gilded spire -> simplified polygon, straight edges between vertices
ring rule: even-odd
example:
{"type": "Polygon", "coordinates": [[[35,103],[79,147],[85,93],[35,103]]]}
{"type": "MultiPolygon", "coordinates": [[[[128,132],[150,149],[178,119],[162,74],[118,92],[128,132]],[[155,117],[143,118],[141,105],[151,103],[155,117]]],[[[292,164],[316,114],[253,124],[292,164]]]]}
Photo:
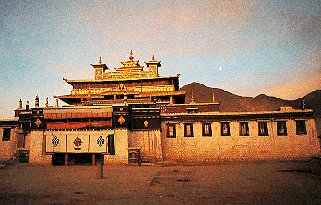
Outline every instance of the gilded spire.
{"type": "Polygon", "coordinates": [[[129,58],[131,61],[134,59],[132,50],[131,50],[129,58]]]}

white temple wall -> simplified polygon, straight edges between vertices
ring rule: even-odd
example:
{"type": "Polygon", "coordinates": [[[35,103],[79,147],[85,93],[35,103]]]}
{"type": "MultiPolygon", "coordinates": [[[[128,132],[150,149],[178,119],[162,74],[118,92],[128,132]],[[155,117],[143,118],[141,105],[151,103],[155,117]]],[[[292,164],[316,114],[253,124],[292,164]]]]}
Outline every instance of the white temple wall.
{"type": "Polygon", "coordinates": [[[45,151],[45,139],[46,141],[45,131],[31,131],[31,132],[28,136],[27,134],[28,140],[29,156],[29,163],[34,164],[45,164],[50,165],[51,163],[51,155],[47,155],[45,151]]]}
{"type": "Polygon", "coordinates": [[[118,128],[114,130],[114,141],[115,151],[115,155],[105,155],[104,158],[104,163],[107,164],[128,164],[128,129],[118,128]]]}
{"type": "Polygon", "coordinates": [[[16,153],[17,143],[17,136],[15,128],[7,127],[0,127],[0,160],[6,160],[10,159],[14,157],[16,153]],[[8,129],[10,129],[10,139],[8,140],[4,140],[3,137],[3,133],[5,128],[8,129]]]}
{"type": "Polygon", "coordinates": [[[304,158],[320,154],[320,146],[318,141],[314,119],[306,119],[306,126],[307,134],[301,135],[296,135],[296,124],[294,120],[287,120],[287,128],[288,132],[287,136],[277,136],[277,122],[273,121],[267,121],[269,136],[258,136],[258,121],[249,121],[249,136],[239,136],[239,121],[234,121],[230,122],[230,136],[221,136],[221,127],[220,122],[211,122],[212,132],[212,136],[202,136],[202,122],[193,122],[194,137],[184,137],[184,122],[176,122],[176,138],[167,138],[167,122],[163,122],[161,126],[162,130],[161,134],[162,140],[163,157],[165,161],[200,162],[244,160],[257,160],[280,159],[295,159],[304,158]]]}
{"type": "Polygon", "coordinates": [[[130,133],[129,138],[129,147],[142,149],[141,150],[141,156],[143,160],[144,161],[148,161],[153,162],[162,161],[162,148],[160,130],[142,130],[140,131],[133,131],[128,133],[130,133]]]}

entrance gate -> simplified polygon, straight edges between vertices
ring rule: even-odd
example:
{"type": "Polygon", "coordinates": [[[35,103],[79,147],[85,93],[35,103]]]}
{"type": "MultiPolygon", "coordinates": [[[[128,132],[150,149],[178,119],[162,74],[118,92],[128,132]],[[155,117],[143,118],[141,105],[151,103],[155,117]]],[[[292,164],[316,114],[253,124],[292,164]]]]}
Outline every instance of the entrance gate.
{"type": "Polygon", "coordinates": [[[101,158],[105,154],[109,154],[113,155],[115,153],[114,144],[114,137],[113,130],[107,130],[105,131],[71,131],[67,132],[51,131],[46,131],[46,153],[52,155],[52,165],[95,165],[101,158]]]}

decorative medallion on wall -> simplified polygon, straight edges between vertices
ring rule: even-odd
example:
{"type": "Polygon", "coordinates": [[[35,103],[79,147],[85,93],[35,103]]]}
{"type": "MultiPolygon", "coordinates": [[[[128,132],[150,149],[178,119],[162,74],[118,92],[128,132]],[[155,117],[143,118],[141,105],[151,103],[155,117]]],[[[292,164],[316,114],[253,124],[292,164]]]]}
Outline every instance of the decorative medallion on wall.
{"type": "Polygon", "coordinates": [[[101,146],[104,144],[104,140],[101,135],[97,140],[97,145],[98,143],[99,147],[103,147],[101,146]]]}
{"type": "Polygon", "coordinates": [[[146,129],[147,128],[149,123],[147,122],[149,121],[144,121],[144,125],[146,129]]]}
{"type": "Polygon", "coordinates": [[[125,120],[123,116],[120,116],[118,120],[119,123],[122,124],[126,121],[125,120]]]}
{"type": "Polygon", "coordinates": [[[118,90],[123,90],[125,87],[125,85],[121,83],[121,85],[120,83],[118,88],[120,89],[118,90]]]}
{"type": "Polygon", "coordinates": [[[40,127],[40,126],[42,123],[39,118],[35,121],[35,124],[38,126],[36,127],[40,127]]]}
{"type": "Polygon", "coordinates": [[[59,138],[58,140],[57,136],[54,136],[52,140],[52,143],[54,147],[58,147],[57,146],[59,143],[59,138]]]}
{"type": "Polygon", "coordinates": [[[80,138],[77,137],[74,141],[73,143],[74,143],[76,147],[73,149],[78,150],[82,149],[80,147],[82,142],[83,143],[80,138]]]}

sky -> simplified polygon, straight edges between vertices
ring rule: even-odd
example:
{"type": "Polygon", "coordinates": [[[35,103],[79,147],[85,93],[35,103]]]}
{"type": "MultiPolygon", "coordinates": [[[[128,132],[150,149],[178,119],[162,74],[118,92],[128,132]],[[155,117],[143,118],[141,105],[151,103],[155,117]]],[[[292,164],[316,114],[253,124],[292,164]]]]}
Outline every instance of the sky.
{"type": "Polygon", "coordinates": [[[198,82],[210,87],[220,88],[238,95],[254,97],[262,93],[285,99],[295,99],[321,88],[321,0],[288,0],[242,1],[238,0],[186,1],[165,0],[129,1],[49,0],[16,0],[0,0],[0,81],[1,85],[0,118],[11,118],[14,114],[13,110],[17,108],[19,99],[23,99],[23,107],[28,99],[33,107],[36,94],[40,96],[40,105],[43,107],[47,96],[51,105],[55,105],[53,95],[70,94],[72,87],[63,81],[63,77],[70,79],[93,79],[94,71],[90,64],[98,63],[100,55],[109,68],[121,67],[121,61],[127,61],[131,49],[136,60],[140,60],[141,66],[155,54],[155,59],[161,61],[162,66],[159,70],[160,75],[169,76],[180,74],[180,87],[193,82],[198,82]]]}

